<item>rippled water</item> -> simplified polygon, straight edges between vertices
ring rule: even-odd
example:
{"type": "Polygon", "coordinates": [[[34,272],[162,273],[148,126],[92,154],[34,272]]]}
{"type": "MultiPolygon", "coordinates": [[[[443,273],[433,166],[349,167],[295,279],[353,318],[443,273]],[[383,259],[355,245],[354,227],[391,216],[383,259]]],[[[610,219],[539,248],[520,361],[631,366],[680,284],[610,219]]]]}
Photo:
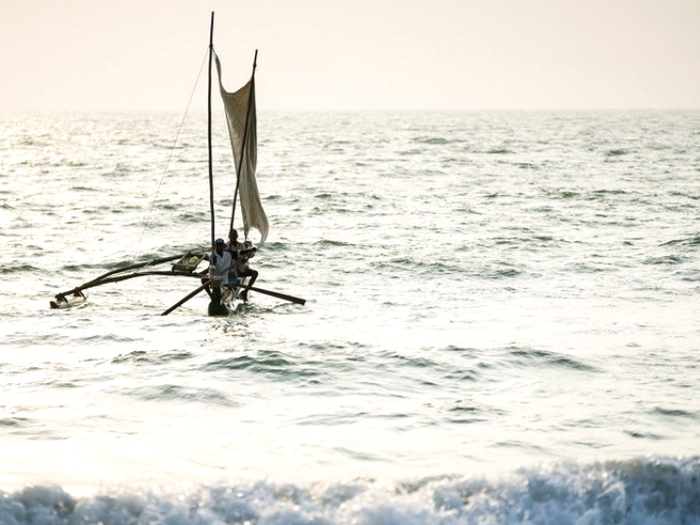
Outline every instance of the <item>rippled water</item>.
{"type": "MultiPolygon", "coordinates": [[[[86,307],[50,311],[51,297],[124,264],[206,247],[210,230],[204,120],[190,115],[179,134],[176,114],[7,116],[0,119],[0,272],[4,280],[0,292],[0,443],[2,451],[0,523],[103,523],[551,523],[698,523],[700,408],[700,256],[700,114],[696,112],[261,114],[259,126],[259,185],[272,230],[253,262],[261,275],[257,286],[307,299],[304,307],[256,293],[228,319],[206,317],[207,296],[198,296],[165,318],[158,315],[197,286],[197,281],[149,277],[95,288],[86,307]]],[[[224,125],[216,123],[217,232],[226,232],[233,186],[224,125]]]]}

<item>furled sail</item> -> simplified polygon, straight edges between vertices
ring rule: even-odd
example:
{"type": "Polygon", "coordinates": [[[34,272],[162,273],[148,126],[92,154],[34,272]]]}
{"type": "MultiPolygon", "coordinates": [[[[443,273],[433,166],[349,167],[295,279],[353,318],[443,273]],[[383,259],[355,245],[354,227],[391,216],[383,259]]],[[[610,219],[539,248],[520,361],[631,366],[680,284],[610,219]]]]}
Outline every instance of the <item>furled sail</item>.
{"type": "Polygon", "coordinates": [[[223,86],[220,59],[215,54],[216,66],[218,71],[220,90],[224,106],[237,174],[237,183],[240,200],[245,239],[250,229],[255,227],[261,234],[260,245],[266,240],[269,230],[268,220],[261,203],[255,176],[257,159],[256,112],[254,75],[243,87],[232,93],[226,91],[223,86]]]}

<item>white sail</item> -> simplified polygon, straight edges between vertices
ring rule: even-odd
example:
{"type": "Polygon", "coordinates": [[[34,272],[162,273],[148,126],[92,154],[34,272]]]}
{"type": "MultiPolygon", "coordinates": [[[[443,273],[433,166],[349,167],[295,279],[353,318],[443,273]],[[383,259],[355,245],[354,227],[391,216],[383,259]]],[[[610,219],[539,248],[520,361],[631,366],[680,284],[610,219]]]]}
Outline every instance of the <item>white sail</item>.
{"type": "Polygon", "coordinates": [[[250,229],[255,227],[261,234],[260,245],[266,240],[269,230],[269,223],[261,203],[255,176],[257,159],[256,112],[254,75],[251,80],[238,90],[232,93],[226,91],[222,83],[221,66],[218,56],[215,56],[221,95],[223,100],[238,180],[239,193],[245,238],[247,238],[250,229]]]}

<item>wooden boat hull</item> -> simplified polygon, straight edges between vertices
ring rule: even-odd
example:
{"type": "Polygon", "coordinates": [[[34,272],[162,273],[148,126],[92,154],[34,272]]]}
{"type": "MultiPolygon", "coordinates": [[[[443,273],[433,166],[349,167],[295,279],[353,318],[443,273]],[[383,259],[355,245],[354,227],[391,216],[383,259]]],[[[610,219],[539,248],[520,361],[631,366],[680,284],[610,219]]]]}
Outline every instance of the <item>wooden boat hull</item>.
{"type": "Polygon", "coordinates": [[[240,288],[227,285],[219,287],[212,287],[210,296],[211,300],[209,304],[208,311],[208,316],[227,316],[233,310],[236,303],[242,302],[240,295],[240,288]]]}

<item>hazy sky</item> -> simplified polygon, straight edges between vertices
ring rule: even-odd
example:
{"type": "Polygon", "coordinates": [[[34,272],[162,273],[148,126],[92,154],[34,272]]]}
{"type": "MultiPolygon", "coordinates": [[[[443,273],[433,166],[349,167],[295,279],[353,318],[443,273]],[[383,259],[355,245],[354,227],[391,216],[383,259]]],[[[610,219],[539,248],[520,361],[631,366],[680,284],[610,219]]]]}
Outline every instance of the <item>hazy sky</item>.
{"type": "MultiPolygon", "coordinates": [[[[210,12],[216,10],[215,47],[223,62],[226,87],[233,89],[250,75],[254,49],[259,49],[257,84],[259,109],[412,109],[589,108],[700,108],[700,0],[154,0],[0,0],[0,112],[67,110],[184,110],[207,52],[210,12]]],[[[193,108],[204,109],[206,80],[203,75],[193,108]]]]}

